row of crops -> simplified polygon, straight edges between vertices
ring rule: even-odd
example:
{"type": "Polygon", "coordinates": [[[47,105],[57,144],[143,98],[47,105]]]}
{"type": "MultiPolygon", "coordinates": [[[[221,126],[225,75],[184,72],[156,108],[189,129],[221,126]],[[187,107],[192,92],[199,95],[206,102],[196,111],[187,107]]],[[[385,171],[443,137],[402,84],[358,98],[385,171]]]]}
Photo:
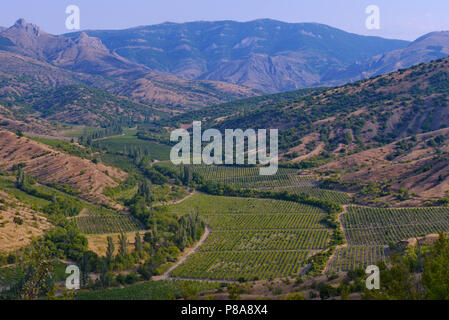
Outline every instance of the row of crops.
{"type": "Polygon", "coordinates": [[[278,229],[282,230],[287,229],[312,229],[325,228],[319,222],[322,217],[322,215],[316,213],[308,214],[305,213],[300,215],[291,213],[259,214],[242,214],[202,214],[207,224],[212,228],[216,230],[231,230],[254,229],[278,229]]]}
{"type": "Polygon", "coordinates": [[[325,272],[334,273],[342,272],[359,269],[364,269],[370,265],[377,265],[380,261],[387,262],[388,260],[388,247],[382,246],[349,246],[347,247],[343,247],[337,248],[332,259],[330,261],[325,272]]]}
{"type": "Polygon", "coordinates": [[[297,174],[297,169],[279,168],[276,174],[272,176],[260,176],[260,169],[257,167],[221,166],[201,165],[191,165],[192,171],[202,175],[204,179],[208,180],[217,181],[224,181],[230,179],[235,179],[256,178],[260,177],[266,179],[274,179],[283,178],[288,175],[292,175],[297,174]]]}
{"type": "Polygon", "coordinates": [[[273,214],[277,213],[306,214],[322,214],[324,213],[320,208],[294,202],[269,199],[244,198],[230,197],[214,196],[197,193],[192,197],[180,203],[170,206],[169,209],[171,212],[182,213],[188,213],[193,210],[197,210],[202,214],[242,214],[246,213],[253,214],[273,214]]]}
{"type": "MultiPolygon", "coordinates": [[[[278,168],[276,175],[266,176],[260,175],[260,169],[257,167],[221,166],[203,165],[189,165],[193,172],[201,176],[206,180],[219,182],[235,186],[241,188],[271,188],[294,185],[308,187],[315,187],[317,183],[315,176],[306,176],[298,175],[298,170],[287,168],[278,168]]],[[[168,166],[174,168],[181,168],[171,163],[163,162],[165,163],[159,163],[160,166],[168,166]]]]}
{"type": "Polygon", "coordinates": [[[330,236],[329,231],[325,229],[317,230],[288,230],[290,231],[267,230],[261,231],[248,229],[243,231],[215,231],[211,233],[199,250],[200,251],[233,251],[238,250],[247,251],[270,250],[319,250],[325,248],[330,236]]]}
{"type": "Polygon", "coordinates": [[[239,250],[222,252],[218,251],[202,251],[189,256],[185,262],[171,272],[170,276],[184,278],[227,280],[234,280],[245,279],[250,280],[279,278],[298,274],[306,262],[311,252],[306,250],[299,250],[283,251],[279,250],[249,251],[243,251],[239,250]]]}
{"type": "Polygon", "coordinates": [[[347,193],[338,191],[321,189],[320,188],[303,186],[291,185],[293,186],[282,187],[278,187],[269,189],[265,188],[264,190],[280,191],[287,191],[290,193],[299,194],[303,193],[315,198],[322,200],[327,200],[342,204],[348,204],[351,202],[351,198],[347,193]]]}
{"type": "Polygon", "coordinates": [[[77,217],[71,220],[77,227],[80,232],[84,234],[100,234],[128,232],[142,230],[143,228],[139,221],[133,217],[128,215],[123,215],[115,214],[113,215],[93,215],[77,217]]]}
{"type": "Polygon", "coordinates": [[[172,271],[171,276],[175,277],[226,280],[235,280],[243,278],[248,280],[292,276],[300,271],[310,254],[325,248],[329,242],[330,232],[319,222],[326,214],[319,208],[293,202],[278,200],[212,196],[203,194],[196,194],[182,203],[169,206],[169,211],[181,213],[188,213],[194,208],[203,216],[207,224],[211,228],[211,232],[206,240],[197,251],[188,257],[185,262],[172,271]]]}
{"type": "Polygon", "coordinates": [[[401,209],[385,208],[371,208],[355,206],[349,206],[345,214],[342,215],[342,224],[344,228],[347,241],[351,245],[386,245],[411,238],[423,236],[436,233],[449,231],[449,207],[399,208],[401,209]]]}
{"type": "Polygon", "coordinates": [[[324,200],[328,200],[343,204],[349,204],[351,199],[348,194],[339,191],[327,190],[318,188],[318,182],[315,176],[307,175],[298,175],[297,169],[279,168],[277,173],[272,176],[260,176],[258,168],[231,167],[221,166],[213,166],[197,165],[192,167],[193,171],[203,176],[207,180],[217,181],[237,187],[273,191],[287,191],[293,193],[303,193],[316,198],[324,200]]]}
{"type": "Polygon", "coordinates": [[[274,190],[280,187],[296,186],[303,187],[315,187],[317,183],[314,177],[310,176],[301,176],[293,174],[281,174],[277,174],[272,176],[252,176],[235,178],[235,177],[228,178],[224,178],[214,181],[217,181],[240,188],[261,189],[269,189],[274,190]]]}

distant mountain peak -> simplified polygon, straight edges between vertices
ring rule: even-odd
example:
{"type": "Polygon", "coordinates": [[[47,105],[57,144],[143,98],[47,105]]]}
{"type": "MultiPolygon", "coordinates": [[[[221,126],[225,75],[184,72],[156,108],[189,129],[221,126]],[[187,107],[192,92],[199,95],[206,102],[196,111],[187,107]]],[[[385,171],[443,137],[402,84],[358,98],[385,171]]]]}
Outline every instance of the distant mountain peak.
{"type": "Polygon", "coordinates": [[[81,40],[85,39],[90,38],[87,33],[83,31],[83,32],[80,33],[77,39],[80,40],[81,40]]]}
{"type": "Polygon", "coordinates": [[[95,37],[90,37],[87,33],[83,32],[81,32],[78,37],[74,38],[75,43],[84,47],[92,49],[101,50],[104,54],[109,53],[109,50],[104,45],[101,40],[95,37]]]}
{"type": "Polygon", "coordinates": [[[24,27],[28,24],[25,19],[21,18],[19,19],[15,22],[14,26],[20,27],[24,27]]]}
{"type": "Polygon", "coordinates": [[[19,18],[11,28],[20,29],[25,31],[29,33],[34,33],[34,35],[38,36],[42,34],[43,33],[40,28],[36,25],[29,23],[24,19],[23,18],[19,18]]]}

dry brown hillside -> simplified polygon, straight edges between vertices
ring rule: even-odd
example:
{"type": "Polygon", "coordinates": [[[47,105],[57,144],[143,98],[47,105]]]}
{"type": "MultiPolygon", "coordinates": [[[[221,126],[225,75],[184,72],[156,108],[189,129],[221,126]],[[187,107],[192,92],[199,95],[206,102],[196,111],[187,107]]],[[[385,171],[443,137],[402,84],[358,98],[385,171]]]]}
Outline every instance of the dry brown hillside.
{"type": "Polygon", "coordinates": [[[52,127],[47,120],[38,118],[30,117],[21,117],[24,119],[18,119],[17,114],[6,108],[0,104],[0,127],[5,130],[12,131],[32,132],[38,134],[51,135],[55,135],[56,133],[52,128],[52,127]]]}
{"type": "Polygon", "coordinates": [[[37,237],[42,236],[45,230],[51,227],[51,224],[37,212],[29,208],[4,192],[0,191],[0,253],[8,253],[20,249],[29,243],[33,237],[37,237]]]}
{"type": "Polygon", "coordinates": [[[84,199],[97,203],[107,203],[113,205],[108,197],[102,194],[103,190],[107,186],[113,187],[118,185],[117,180],[123,180],[127,174],[118,169],[106,166],[102,164],[95,164],[88,160],[65,154],[54,150],[47,146],[24,137],[19,138],[16,134],[6,131],[0,131],[0,170],[11,170],[14,165],[23,164],[25,165],[24,169],[26,173],[36,178],[41,183],[49,183],[53,182],[63,185],[67,185],[81,192],[84,199]]]}
{"type": "Polygon", "coordinates": [[[392,188],[398,190],[402,187],[411,194],[416,193],[415,200],[437,200],[444,197],[449,189],[449,144],[449,128],[418,135],[414,138],[407,138],[401,141],[386,145],[382,147],[371,149],[335,160],[319,168],[318,171],[324,172],[330,170],[340,172],[343,181],[348,182],[375,183],[391,183],[392,188]],[[443,141],[438,145],[437,141],[443,141]]]}

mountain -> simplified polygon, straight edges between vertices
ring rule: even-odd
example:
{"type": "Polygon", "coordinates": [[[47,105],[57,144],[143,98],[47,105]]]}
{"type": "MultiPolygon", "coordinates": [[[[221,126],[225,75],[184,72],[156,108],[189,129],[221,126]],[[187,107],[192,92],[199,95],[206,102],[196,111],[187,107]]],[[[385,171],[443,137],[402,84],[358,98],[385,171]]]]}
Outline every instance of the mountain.
{"type": "MultiPolygon", "coordinates": [[[[88,35],[101,39],[105,46],[113,52],[129,60],[147,67],[153,70],[172,74],[185,79],[224,81],[254,88],[267,93],[291,90],[319,85],[323,76],[330,70],[339,70],[344,69],[357,62],[381,54],[406,47],[409,42],[355,35],[325,25],[313,23],[287,23],[266,19],[242,23],[233,21],[176,23],[167,23],[124,30],[102,31],[86,31],[88,35]]],[[[70,39],[76,39],[81,33],[66,34],[70,39]]]]}
{"type": "Polygon", "coordinates": [[[121,69],[127,70],[138,68],[138,66],[129,62],[125,59],[116,55],[110,53],[108,49],[97,39],[89,37],[83,32],[77,38],[73,39],[52,35],[43,31],[36,25],[28,23],[23,19],[19,19],[13,26],[2,32],[1,36],[11,41],[13,45],[7,50],[19,54],[48,62],[56,66],[80,72],[106,74],[114,70],[121,69]]]}
{"type": "Polygon", "coordinates": [[[341,72],[331,72],[322,79],[327,84],[341,84],[350,81],[358,80],[392,72],[415,65],[422,63],[426,63],[436,59],[444,58],[449,56],[449,31],[444,31],[440,32],[433,32],[425,35],[419,38],[404,49],[397,50],[373,57],[361,63],[356,63],[345,70],[341,72]]]}
{"type": "Polygon", "coordinates": [[[284,141],[280,144],[286,147],[295,146],[305,135],[315,132],[321,132],[323,143],[326,139],[332,152],[339,144],[345,142],[344,131],[351,131],[354,141],[360,140],[365,146],[391,142],[415,134],[423,133],[449,127],[449,101],[447,97],[449,90],[449,59],[442,59],[430,63],[416,66],[393,73],[329,89],[319,91],[300,97],[296,97],[283,102],[282,106],[275,104],[265,105],[248,112],[236,114],[218,122],[219,127],[279,128],[283,129],[281,134],[284,141]]]}
{"type": "Polygon", "coordinates": [[[13,130],[20,130],[39,133],[46,133],[44,120],[55,120],[66,123],[99,126],[107,126],[114,122],[122,122],[126,123],[141,122],[161,114],[157,105],[144,104],[132,101],[125,97],[121,97],[104,90],[88,86],[83,83],[106,87],[112,86],[113,82],[101,76],[77,73],[57,67],[51,64],[10,52],[0,51],[0,112],[1,126],[13,130]]]}
{"type": "Polygon", "coordinates": [[[197,81],[181,79],[164,73],[152,71],[145,66],[132,62],[110,51],[98,38],[91,37],[82,32],[73,38],[51,35],[41,30],[38,26],[28,23],[23,19],[19,19],[13,26],[0,33],[0,70],[11,76],[28,77],[53,87],[64,85],[89,85],[116,94],[125,95],[136,102],[154,105],[168,105],[175,109],[186,109],[224,102],[256,95],[256,90],[236,85],[213,81],[197,81]]]}
{"type": "MultiPolygon", "coordinates": [[[[449,57],[419,65],[393,73],[379,76],[338,87],[317,89],[307,92],[300,91],[247,99],[244,103],[237,101],[226,104],[221,113],[219,108],[206,108],[199,111],[203,122],[203,129],[214,128],[222,130],[234,128],[249,129],[279,129],[279,145],[283,160],[299,164],[300,168],[318,167],[316,171],[340,176],[344,182],[349,182],[354,185],[372,183],[392,187],[396,192],[402,188],[418,194],[425,200],[443,198],[449,187],[449,102],[449,57]]],[[[191,114],[184,114],[166,121],[156,122],[166,127],[187,127],[192,121],[191,114]]]]}

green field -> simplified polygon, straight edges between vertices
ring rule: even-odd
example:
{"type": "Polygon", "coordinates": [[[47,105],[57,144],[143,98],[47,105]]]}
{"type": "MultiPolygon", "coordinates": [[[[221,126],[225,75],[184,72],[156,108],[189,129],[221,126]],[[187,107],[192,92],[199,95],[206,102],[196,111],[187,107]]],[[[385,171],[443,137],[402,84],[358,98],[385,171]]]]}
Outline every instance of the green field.
{"type": "Polygon", "coordinates": [[[285,277],[294,275],[299,273],[304,265],[310,253],[309,251],[301,250],[283,251],[277,250],[265,251],[240,251],[218,252],[201,252],[189,257],[186,262],[181,265],[172,272],[170,276],[179,277],[205,279],[217,279],[238,280],[243,279],[247,280],[270,279],[285,277]]]}
{"type": "Polygon", "coordinates": [[[144,229],[141,223],[137,219],[130,215],[121,214],[116,211],[89,204],[88,205],[85,210],[85,215],[79,217],[75,217],[71,219],[81,233],[86,234],[102,234],[138,231],[144,229]]]}
{"type": "Polygon", "coordinates": [[[381,260],[388,261],[388,245],[397,243],[402,240],[443,232],[449,232],[449,207],[398,208],[374,208],[355,206],[349,206],[346,213],[341,216],[341,220],[348,246],[337,249],[333,259],[329,262],[326,270],[329,272],[338,272],[364,268],[369,265],[375,264],[381,260]]]}
{"type": "Polygon", "coordinates": [[[159,160],[168,160],[170,153],[170,147],[168,146],[159,144],[155,142],[146,140],[138,139],[136,135],[135,136],[136,130],[125,130],[126,134],[122,136],[115,136],[97,140],[92,144],[100,148],[106,148],[109,152],[114,153],[122,153],[125,151],[130,151],[139,148],[148,152],[152,158],[159,160]]]}
{"type": "Polygon", "coordinates": [[[277,213],[308,214],[323,214],[322,210],[316,207],[293,202],[268,199],[228,197],[215,196],[198,193],[184,201],[174,205],[169,206],[169,211],[179,213],[187,213],[197,209],[202,214],[226,214],[224,213],[235,214],[245,213],[254,214],[272,214],[277,213]]]}
{"type": "Polygon", "coordinates": [[[333,258],[332,258],[327,267],[326,272],[335,273],[358,269],[362,268],[363,269],[370,265],[375,265],[381,261],[388,262],[388,248],[383,246],[350,246],[348,247],[337,248],[333,258]]]}
{"type": "Polygon", "coordinates": [[[395,209],[391,208],[373,208],[354,206],[349,206],[346,213],[342,215],[342,224],[344,228],[347,241],[351,245],[386,245],[411,238],[442,232],[449,232],[449,207],[402,208],[395,209]]]}
{"type": "Polygon", "coordinates": [[[347,193],[338,191],[331,190],[327,190],[314,187],[300,186],[292,185],[294,186],[282,187],[276,187],[269,190],[276,191],[287,191],[290,193],[299,194],[303,193],[315,198],[322,200],[327,200],[342,204],[349,204],[351,201],[351,197],[347,193]]]}
{"type": "Polygon", "coordinates": [[[78,300],[172,300],[187,297],[191,294],[197,294],[206,291],[219,289],[220,285],[219,283],[175,280],[173,281],[150,281],[132,285],[121,288],[117,288],[94,291],[86,292],[79,292],[74,298],[78,300]]]}
{"type": "Polygon", "coordinates": [[[68,141],[59,139],[53,139],[37,137],[29,137],[33,140],[49,146],[56,150],[75,156],[82,158],[88,159],[92,159],[90,151],[85,148],[80,147],[77,145],[73,144],[68,141]]]}
{"type": "Polygon", "coordinates": [[[297,275],[310,255],[315,252],[326,248],[329,241],[330,231],[319,222],[326,214],[319,208],[293,202],[279,200],[225,197],[196,194],[184,202],[167,207],[170,212],[183,213],[188,213],[195,209],[204,218],[207,225],[211,228],[211,232],[203,245],[182,264],[170,274],[175,277],[224,280],[253,279],[264,279],[297,275]]]}
{"type": "MultiPolygon", "coordinates": [[[[351,202],[351,198],[347,193],[343,192],[318,188],[318,184],[317,177],[309,175],[300,175],[298,170],[286,168],[279,168],[277,173],[272,176],[261,176],[259,172],[259,168],[253,167],[238,167],[218,166],[196,165],[190,165],[193,171],[208,181],[214,181],[244,189],[253,189],[278,192],[285,191],[296,194],[303,193],[315,198],[322,200],[328,200],[342,204],[347,204],[351,202]]],[[[176,167],[168,161],[157,165],[176,167]]]]}
{"type": "Polygon", "coordinates": [[[10,176],[8,177],[4,176],[0,176],[0,190],[1,190],[13,196],[18,200],[23,203],[29,205],[34,208],[39,209],[44,207],[51,203],[50,201],[30,195],[21,190],[17,189],[15,185],[15,177],[10,176]]]}
{"type": "Polygon", "coordinates": [[[116,214],[114,215],[97,215],[78,217],[71,219],[75,224],[80,232],[84,234],[92,234],[123,233],[142,230],[144,229],[140,222],[133,217],[128,215],[122,215],[116,214]]]}

